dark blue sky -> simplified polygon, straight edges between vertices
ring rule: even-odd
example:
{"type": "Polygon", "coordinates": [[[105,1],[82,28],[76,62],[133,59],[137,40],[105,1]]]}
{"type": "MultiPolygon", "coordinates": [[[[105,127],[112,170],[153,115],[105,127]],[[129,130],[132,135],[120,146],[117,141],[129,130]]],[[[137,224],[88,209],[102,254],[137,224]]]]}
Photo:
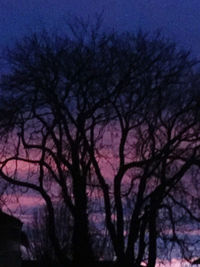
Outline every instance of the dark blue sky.
{"type": "Polygon", "coordinates": [[[96,13],[104,11],[104,28],[114,27],[117,30],[121,31],[125,30],[134,31],[139,28],[149,32],[158,29],[162,30],[164,35],[175,41],[180,45],[191,50],[198,56],[200,56],[200,0],[0,0],[0,44],[2,45],[11,43],[14,40],[29,32],[39,30],[45,27],[48,29],[60,31],[64,29],[69,15],[75,15],[85,17],[89,16],[94,17],[96,13]]]}

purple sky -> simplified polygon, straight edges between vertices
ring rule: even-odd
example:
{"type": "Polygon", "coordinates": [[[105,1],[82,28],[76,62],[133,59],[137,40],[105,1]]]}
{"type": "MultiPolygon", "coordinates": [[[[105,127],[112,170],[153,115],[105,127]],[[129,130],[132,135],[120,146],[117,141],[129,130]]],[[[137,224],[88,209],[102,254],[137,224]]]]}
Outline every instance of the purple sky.
{"type": "Polygon", "coordinates": [[[67,19],[70,14],[85,17],[90,16],[94,18],[95,14],[104,10],[104,28],[110,27],[120,31],[125,30],[134,31],[139,28],[149,32],[160,28],[165,35],[184,47],[191,49],[198,56],[200,56],[200,0],[0,0],[0,45],[8,44],[26,33],[39,30],[44,27],[59,31],[64,29],[67,19]]]}

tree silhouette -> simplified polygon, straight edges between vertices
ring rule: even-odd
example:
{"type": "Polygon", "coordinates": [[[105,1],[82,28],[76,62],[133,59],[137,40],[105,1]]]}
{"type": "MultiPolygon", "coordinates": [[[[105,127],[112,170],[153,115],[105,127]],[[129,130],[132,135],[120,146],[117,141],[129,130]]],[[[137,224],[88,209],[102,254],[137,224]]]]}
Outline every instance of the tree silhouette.
{"type": "MultiPolygon", "coordinates": [[[[45,207],[40,207],[34,212],[33,217],[33,223],[29,226],[27,231],[30,241],[30,252],[33,258],[45,266],[48,265],[55,265],[57,261],[56,260],[52,245],[49,238],[48,229],[48,213],[45,207]]],[[[60,242],[62,248],[68,258],[70,259],[72,258],[71,251],[72,246],[71,245],[72,233],[71,231],[72,225],[70,213],[66,210],[66,206],[59,203],[56,208],[55,213],[56,234],[60,242]]]]}
{"type": "Polygon", "coordinates": [[[6,53],[10,71],[1,77],[0,135],[7,141],[1,143],[2,150],[0,174],[2,179],[16,186],[28,188],[38,193],[45,201],[48,214],[48,233],[57,257],[62,263],[69,262],[56,233],[55,211],[57,202],[61,201],[65,204],[73,219],[73,260],[77,266],[95,261],[95,253],[92,247],[95,235],[91,238],[91,225],[95,225],[98,232],[104,224],[118,262],[127,266],[139,266],[145,262],[148,267],[155,266],[158,248],[159,230],[163,222],[164,214],[173,222],[171,213],[176,197],[176,189],[182,180],[192,177],[191,172],[194,167],[198,169],[200,160],[199,149],[200,131],[199,126],[199,81],[194,61],[187,52],[178,50],[176,46],[158,36],[150,37],[140,32],[136,35],[127,33],[123,34],[112,33],[108,34],[82,27],[81,34],[61,36],[51,36],[46,33],[28,36],[6,53]],[[100,212],[95,211],[96,207],[101,207],[100,212]],[[102,219],[98,222],[99,213],[102,219]]]}

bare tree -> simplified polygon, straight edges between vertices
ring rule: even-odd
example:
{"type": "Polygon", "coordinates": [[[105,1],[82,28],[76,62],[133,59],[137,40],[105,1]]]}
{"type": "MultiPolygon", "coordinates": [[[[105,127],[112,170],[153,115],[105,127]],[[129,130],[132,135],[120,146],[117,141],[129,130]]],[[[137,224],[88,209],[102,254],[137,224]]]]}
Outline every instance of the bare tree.
{"type": "MultiPolygon", "coordinates": [[[[33,219],[33,223],[28,227],[27,231],[29,239],[30,247],[30,256],[34,259],[45,264],[55,264],[56,260],[57,260],[53,251],[53,247],[49,238],[48,229],[48,213],[46,207],[41,207],[34,211],[33,219]]],[[[57,203],[55,213],[56,234],[60,242],[62,248],[68,258],[72,260],[72,218],[70,217],[70,213],[66,210],[66,206],[59,203],[57,203]]]]}
{"type": "Polygon", "coordinates": [[[160,221],[163,210],[167,210],[169,219],[171,215],[171,207],[165,203],[173,195],[174,189],[186,175],[190,178],[190,169],[199,165],[199,100],[196,96],[199,86],[195,68],[195,63],[186,52],[177,50],[176,46],[158,36],[150,37],[143,34],[107,34],[95,31],[87,31],[87,26],[82,34],[74,37],[70,36],[60,37],[46,34],[28,36],[7,53],[9,68],[8,74],[1,77],[0,133],[8,141],[0,143],[5,152],[1,157],[0,176],[6,181],[14,185],[31,189],[38,193],[45,201],[48,213],[48,233],[57,258],[63,263],[68,262],[61,243],[56,233],[55,202],[61,199],[73,217],[73,259],[77,265],[94,261],[94,254],[91,241],[92,223],[99,230],[98,222],[87,216],[90,208],[90,215],[95,213],[95,197],[98,193],[101,209],[100,214],[105,220],[107,232],[118,262],[130,266],[139,266],[145,261],[148,267],[155,266],[157,255],[160,221]]]}

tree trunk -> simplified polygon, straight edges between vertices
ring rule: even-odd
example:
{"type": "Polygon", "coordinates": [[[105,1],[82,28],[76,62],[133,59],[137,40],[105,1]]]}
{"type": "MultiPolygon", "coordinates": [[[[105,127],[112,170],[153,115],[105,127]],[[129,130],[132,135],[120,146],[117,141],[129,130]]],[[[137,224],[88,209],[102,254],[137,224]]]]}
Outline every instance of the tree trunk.
{"type": "Polygon", "coordinates": [[[94,260],[94,256],[91,244],[90,236],[89,231],[89,226],[87,210],[87,200],[86,185],[85,178],[81,176],[79,176],[74,179],[74,186],[75,210],[74,222],[73,239],[73,259],[75,263],[75,265],[79,266],[92,263],[94,260]]]}
{"type": "Polygon", "coordinates": [[[156,203],[153,202],[155,201],[152,201],[150,209],[149,218],[149,248],[148,263],[148,267],[155,267],[157,254],[157,246],[156,242],[157,240],[156,223],[157,212],[156,203]]]}
{"type": "Polygon", "coordinates": [[[41,194],[45,200],[48,213],[48,229],[49,237],[55,253],[56,257],[60,263],[64,266],[67,262],[68,265],[70,262],[70,261],[63,253],[56,235],[55,218],[54,209],[50,198],[46,192],[44,191],[40,191],[41,194]]]}

